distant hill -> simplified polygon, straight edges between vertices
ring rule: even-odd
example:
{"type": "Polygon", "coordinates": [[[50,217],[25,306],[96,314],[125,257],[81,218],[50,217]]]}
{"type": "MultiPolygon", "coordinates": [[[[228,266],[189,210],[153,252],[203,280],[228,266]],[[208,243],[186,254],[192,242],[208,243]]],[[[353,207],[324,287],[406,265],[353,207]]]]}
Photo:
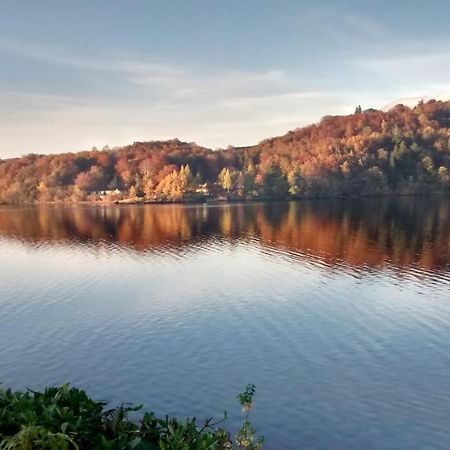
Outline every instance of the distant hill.
{"type": "Polygon", "coordinates": [[[450,193],[450,102],[430,100],[411,107],[398,105],[387,111],[357,109],[354,114],[346,116],[326,116],[319,123],[292,131],[282,136],[267,139],[254,146],[213,150],[177,140],[145,142],[137,142],[126,147],[49,155],[32,155],[0,161],[0,201],[4,203],[19,203],[110,200],[151,201],[199,200],[208,197],[225,197],[232,199],[347,196],[421,194],[437,192],[450,193]]]}

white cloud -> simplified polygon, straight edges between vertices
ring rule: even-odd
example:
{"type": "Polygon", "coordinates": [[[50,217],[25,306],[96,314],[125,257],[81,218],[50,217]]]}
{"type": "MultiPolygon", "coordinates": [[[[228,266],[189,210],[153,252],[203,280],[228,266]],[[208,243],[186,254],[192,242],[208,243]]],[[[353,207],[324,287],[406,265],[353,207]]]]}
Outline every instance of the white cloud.
{"type": "Polygon", "coordinates": [[[79,70],[79,77],[107,83],[104,72],[119,75],[105,92],[95,92],[94,96],[82,95],[71,96],[48,91],[48,85],[41,91],[0,91],[0,157],[33,152],[50,152],[76,150],[107,144],[120,145],[137,140],[163,139],[175,137],[213,147],[223,147],[229,144],[248,145],[255,143],[271,134],[285,133],[294,120],[298,120],[305,101],[312,100],[321,94],[304,89],[301,93],[289,93],[295,83],[280,69],[252,71],[231,68],[184,66],[175,63],[114,57],[110,55],[100,57],[72,55],[69,59],[62,50],[1,43],[0,50],[35,60],[79,70]],[[116,89],[127,95],[116,95],[116,89]],[[263,111],[259,105],[266,105],[263,111]]]}
{"type": "MultiPolygon", "coordinates": [[[[316,121],[326,114],[349,114],[358,103],[365,107],[382,107],[396,98],[411,98],[433,96],[443,97],[449,93],[450,58],[438,43],[425,50],[425,44],[415,45],[397,40],[388,49],[381,44],[371,54],[342,60],[339,74],[332,66],[318,77],[308,78],[276,67],[258,70],[245,70],[240,68],[193,65],[147,57],[139,59],[110,52],[86,55],[69,55],[64,49],[43,47],[0,41],[0,53],[13,55],[38,64],[43,63],[65,68],[80,81],[80,89],[68,91],[43,83],[12,90],[0,90],[0,157],[36,152],[74,151],[107,144],[111,146],[122,145],[138,140],[178,138],[214,148],[229,145],[251,145],[261,140],[316,121]],[[93,94],[83,90],[83,81],[103,89],[93,89],[93,94]],[[376,83],[383,79],[387,88],[380,91],[376,83]],[[351,78],[362,81],[359,86],[353,86],[351,78]],[[66,92],[80,92],[70,96],[66,92]]],[[[360,17],[341,15],[341,21],[348,24],[348,30],[375,35],[380,32],[378,25],[360,17]]]]}
{"type": "MultiPolygon", "coordinates": [[[[355,93],[331,91],[309,91],[253,96],[235,96],[211,91],[208,98],[182,98],[175,97],[153,104],[117,101],[113,99],[95,100],[88,98],[35,94],[16,92],[0,93],[0,148],[2,157],[33,152],[50,152],[75,151],[108,144],[112,146],[123,145],[136,141],[178,138],[188,141],[194,141],[211,148],[224,147],[228,145],[252,145],[264,139],[316,121],[328,113],[343,114],[350,113],[363,99],[355,93]]],[[[209,85],[201,89],[212,89],[209,85]]]]}
{"type": "Polygon", "coordinates": [[[350,62],[360,72],[369,79],[378,79],[392,86],[390,91],[391,99],[386,107],[399,103],[411,105],[422,99],[426,100],[431,98],[445,100],[450,99],[450,85],[448,81],[450,74],[450,54],[440,49],[442,43],[434,45],[428,44],[427,48],[423,48],[423,43],[415,47],[410,43],[404,41],[392,48],[384,51],[383,55],[363,58],[356,58],[350,62]]]}
{"type": "Polygon", "coordinates": [[[446,70],[450,69],[450,54],[447,52],[431,52],[430,50],[423,52],[415,52],[410,54],[406,51],[399,52],[379,58],[376,57],[371,59],[361,60],[358,61],[359,65],[362,65],[369,69],[386,72],[394,70],[402,73],[409,72],[413,70],[418,71],[424,71],[422,70],[432,71],[438,69],[438,68],[446,70]]]}
{"type": "Polygon", "coordinates": [[[93,55],[73,55],[67,56],[67,52],[57,48],[42,47],[7,41],[0,41],[0,52],[16,55],[61,66],[67,66],[93,72],[109,72],[123,75],[123,80],[145,87],[195,90],[199,87],[212,85],[212,80],[217,88],[237,89],[270,84],[282,81],[284,76],[283,70],[273,69],[265,71],[247,71],[235,69],[214,68],[197,66],[190,67],[172,62],[149,58],[138,60],[106,51],[93,55]]]}
{"type": "Polygon", "coordinates": [[[336,49],[339,50],[336,56],[348,54],[363,47],[366,49],[370,49],[381,42],[394,38],[392,31],[369,15],[369,14],[350,12],[330,6],[318,10],[305,13],[301,16],[294,19],[299,26],[299,31],[308,36],[327,39],[329,43],[328,49],[333,49],[333,53],[336,54],[336,49]]]}

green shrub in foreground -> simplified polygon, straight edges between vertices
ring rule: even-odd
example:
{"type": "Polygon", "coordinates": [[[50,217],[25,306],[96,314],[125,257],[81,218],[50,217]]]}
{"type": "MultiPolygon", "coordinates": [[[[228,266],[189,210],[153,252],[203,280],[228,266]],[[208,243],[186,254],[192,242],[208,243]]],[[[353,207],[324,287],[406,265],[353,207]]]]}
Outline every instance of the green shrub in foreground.
{"type": "Polygon", "coordinates": [[[16,450],[49,449],[53,450],[92,449],[118,450],[123,449],[196,450],[223,450],[227,449],[244,450],[257,450],[262,447],[263,439],[255,440],[255,432],[248,419],[255,391],[254,385],[248,385],[246,391],[238,396],[245,414],[241,430],[233,440],[226,430],[217,426],[227,418],[215,423],[210,419],[199,425],[195,418],[182,420],[167,417],[158,419],[153,413],[146,412],[138,422],[129,419],[129,412],[140,411],[141,407],[122,406],[111,409],[106,409],[106,403],[93,401],[83,390],[64,386],[47,388],[42,392],[27,391],[23,392],[0,389],[0,450],[16,450]]]}

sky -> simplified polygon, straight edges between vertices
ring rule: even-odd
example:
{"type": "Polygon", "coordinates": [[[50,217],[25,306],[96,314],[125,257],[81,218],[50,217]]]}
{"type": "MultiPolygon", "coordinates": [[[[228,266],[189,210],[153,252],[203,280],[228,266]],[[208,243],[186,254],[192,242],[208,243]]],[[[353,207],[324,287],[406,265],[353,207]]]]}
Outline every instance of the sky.
{"type": "Polygon", "coordinates": [[[325,114],[351,114],[356,106],[382,108],[401,102],[411,104],[422,98],[450,99],[450,2],[446,0],[313,0],[79,0],[0,0],[0,159],[32,153],[53,153],[125,145],[133,142],[176,138],[212,148],[255,144],[262,140],[320,120],[325,114]]]}

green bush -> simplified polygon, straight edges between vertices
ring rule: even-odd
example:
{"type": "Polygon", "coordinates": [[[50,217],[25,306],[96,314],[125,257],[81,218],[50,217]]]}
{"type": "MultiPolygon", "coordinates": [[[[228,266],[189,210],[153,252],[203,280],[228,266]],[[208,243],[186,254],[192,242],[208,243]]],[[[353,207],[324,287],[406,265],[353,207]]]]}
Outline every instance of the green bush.
{"type": "Polygon", "coordinates": [[[219,426],[227,417],[214,424],[211,418],[199,425],[195,418],[182,420],[167,417],[158,419],[153,413],[146,412],[139,421],[130,420],[129,413],[140,410],[141,407],[122,406],[111,409],[106,409],[106,403],[93,401],[83,390],[64,386],[47,388],[42,392],[29,391],[23,392],[0,389],[0,450],[16,450],[49,449],[53,450],[92,449],[116,450],[123,449],[196,450],[220,450],[224,449],[247,450],[256,450],[262,447],[263,438],[255,439],[255,433],[248,420],[248,415],[252,405],[255,385],[248,385],[246,391],[238,396],[245,413],[241,430],[233,440],[227,431],[219,426]]]}

